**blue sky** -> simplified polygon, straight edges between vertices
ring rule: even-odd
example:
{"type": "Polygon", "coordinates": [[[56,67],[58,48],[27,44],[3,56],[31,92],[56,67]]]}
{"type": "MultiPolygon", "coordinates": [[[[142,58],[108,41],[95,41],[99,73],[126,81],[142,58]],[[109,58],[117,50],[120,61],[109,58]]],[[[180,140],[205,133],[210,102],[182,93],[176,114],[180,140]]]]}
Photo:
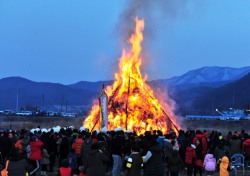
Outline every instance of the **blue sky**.
{"type": "MultiPolygon", "coordinates": [[[[98,0],[75,0],[71,1],[65,0],[0,0],[0,78],[12,76],[20,76],[37,82],[56,82],[64,84],[69,84],[81,81],[96,81],[113,79],[114,73],[118,66],[118,61],[122,48],[121,40],[125,35],[120,30],[122,26],[127,25],[123,15],[125,9],[129,9],[126,4],[129,0],[108,0],[104,1],[98,0]]],[[[143,61],[142,72],[148,74],[149,79],[163,79],[184,74],[188,71],[205,66],[223,66],[240,68],[238,67],[250,66],[250,0],[189,0],[184,1],[176,0],[177,3],[170,4],[169,8],[158,9],[157,5],[144,11],[152,10],[152,15],[145,15],[145,41],[143,51],[146,56],[143,61]]],[[[157,4],[160,0],[154,0],[157,4]]],[[[144,13],[138,16],[144,17],[144,13]]]]}

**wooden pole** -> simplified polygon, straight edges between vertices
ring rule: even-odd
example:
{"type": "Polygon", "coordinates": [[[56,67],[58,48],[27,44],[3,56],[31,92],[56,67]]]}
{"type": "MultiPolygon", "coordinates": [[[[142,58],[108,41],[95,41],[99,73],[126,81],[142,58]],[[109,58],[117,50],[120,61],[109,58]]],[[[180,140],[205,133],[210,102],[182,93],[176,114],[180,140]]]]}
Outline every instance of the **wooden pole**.
{"type": "MultiPolygon", "coordinates": [[[[160,107],[160,108],[164,114],[165,114],[168,119],[172,124],[177,131],[178,131],[178,128],[176,126],[167,114],[161,106],[160,107]]],[[[145,90],[145,87],[144,89],[148,94],[150,97],[150,98],[154,100],[154,98],[149,94],[147,90],[145,90]]]]}
{"type": "Polygon", "coordinates": [[[130,102],[128,102],[130,91],[130,73],[129,75],[128,88],[128,92],[126,106],[126,123],[125,121],[126,125],[125,123],[126,127],[126,131],[127,129],[127,127],[128,123],[127,125],[128,121],[128,103],[130,102]]]}

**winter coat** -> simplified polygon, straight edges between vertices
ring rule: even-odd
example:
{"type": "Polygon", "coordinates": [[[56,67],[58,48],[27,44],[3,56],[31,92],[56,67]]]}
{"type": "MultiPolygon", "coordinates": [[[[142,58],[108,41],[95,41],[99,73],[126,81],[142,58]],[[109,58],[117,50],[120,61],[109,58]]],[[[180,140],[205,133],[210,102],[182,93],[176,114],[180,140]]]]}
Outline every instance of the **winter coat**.
{"type": "Polygon", "coordinates": [[[74,170],[77,169],[78,165],[77,164],[77,155],[74,153],[70,153],[69,156],[69,165],[73,171],[74,170]]]}
{"type": "Polygon", "coordinates": [[[238,153],[242,153],[241,147],[241,143],[242,144],[240,139],[238,137],[234,136],[231,136],[233,137],[229,140],[229,144],[231,149],[231,156],[234,154],[238,153]]]}
{"type": "Polygon", "coordinates": [[[132,159],[132,164],[130,168],[128,168],[127,176],[138,176],[142,175],[140,173],[142,166],[143,163],[142,156],[139,155],[141,154],[134,152],[136,153],[133,153],[128,157],[132,159]]]}
{"type": "Polygon", "coordinates": [[[110,152],[110,147],[106,141],[99,141],[97,142],[98,144],[100,149],[108,158],[108,163],[112,160],[109,158],[112,158],[111,151],[110,152]]]}
{"type": "Polygon", "coordinates": [[[167,163],[168,171],[172,173],[179,173],[179,172],[183,167],[184,169],[184,164],[182,160],[179,155],[179,152],[175,150],[173,150],[172,154],[167,163]]]}
{"type": "Polygon", "coordinates": [[[164,142],[165,136],[158,136],[158,138],[156,140],[160,145],[163,149],[164,146],[164,142]]]}
{"type": "Polygon", "coordinates": [[[203,157],[202,150],[203,152],[201,144],[200,144],[196,146],[195,151],[195,165],[201,167],[203,166],[203,157]]]}
{"type": "Polygon", "coordinates": [[[71,176],[71,171],[72,169],[70,167],[64,168],[65,167],[60,167],[59,170],[60,176],[71,176]]]}
{"type": "Polygon", "coordinates": [[[43,143],[39,140],[37,141],[30,142],[31,149],[30,156],[30,160],[41,160],[42,158],[41,149],[43,145],[43,143]]]}
{"type": "Polygon", "coordinates": [[[107,156],[100,150],[92,149],[94,150],[91,150],[87,159],[85,170],[86,171],[88,176],[105,176],[106,174],[106,169],[105,164],[108,160],[107,156]]]}
{"type": "Polygon", "coordinates": [[[15,143],[15,147],[18,148],[20,153],[22,153],[23,152],[22,147],[22,139],[20,139],[15,143]]]}
{"type": "Polygon", "coordinates": [[[198,139],[200,139],[202,143],[202,153],[204,156],[207,151],[207,138],[202,134],[196,134],[196,135],[193,140],[193,144],[195,144],[198,139]]]}
{"type": "Polygon", "coordinates": [[[205,157],[203,165],[204,165],[206,171],[215,171],[216,167],[216,160],[214,156],[212,155],[214,154],[207,154],[205,157]]]}
{"type": "Polygon", "coordinates": [[[0,142],[0,147],[1,151],[0,152],[1,152],[3,156],[8,156],[10,154],[12,147],[12,140],[8,137],[4,137],[6,136],[2,137],[1,142],[0,140],[1,144],[0,142]]]}
{"type": "Polygon", "coordinates": [[[67,159],[69,154],[69,150],[70,144],[67,137],[63,137],[60,143],[60,147],[59,151],[60,159],[67,159]]]}
{"type": "Polygon", "coordinates": [[[247,139],[243,142],[242,147],[242,152],[247,155],[249,155],[250,153],[250,138],[248,139],[247,139]]]}
{"type": "Polygon", "coordinates": [[[151,146],[149,150],[152,154],[152,155],[149,159],[144,165],[144,176],[152,176],[156,175],[159,176],[164,175],[164,171],[163,154],[162,149],[160,145],[161,144],[156,143],[156,144],[151,146]]]}
{"type": "Polygon", "coordinates": [[[121,136],[116,136],[111,142],[111,151],[113,155],[117,155],[122,156],[122,152],[123,144],[125,139],[121,136]]]}
{"type": "Polygon", "coordinates": [[[196,155],[195,156],[195,151],[193,147],[189,146],[186,148],[186,153],[185,157],[186,155],[185,160],[185,164],[192,165],[190,164],[195,164],[193,163],[196,155]]]}
{"type": "Polygon", "coordinates": [[[179,144],[177,139],[174,139],[175,143],[173,147],[173,150],[175,150],[179,151],[179,144]]]}
{"type": "Polygon", "coordinates": [[[26,168],[27,164],[25,159],[21,159],[23,160],[13,161],[9,161],[8,170],[7,168],[8,172],[8,176],[26,176],[26,168]]]}
{"type": "Polygon", "coordinates": [[[76,154],[80,156],[81,151],[81,147],[84,141],[82,138],[77,138],[79,139],[76,139],[72,145],[72,149],[74,149],[76,154]]]}
{"type": "Polygon", "coordinates": [[[229,172],[227,170],[229,164],[229,160],[228,157],[224,156],[223,158],[222,156],[222,159],[220,163],[220,171],[219,175],[222,176],[229,176],[229,172]]]}
{"type": "Polygon", "coordinates": [[[226,156],[231,157],[231,152],[229,147],[225,145],[222,146],[218,145],[215,150],[214,157],[215,155],[216,161],[217,161],[222,158],[222,157],[228,155],[226,156]]]}
{"type": "Polygon", "coordinates": [[[87,159],[90,149],[92,143],[93,143],[91,138],[86,138],[88,139],[85,139],[81,147],[81,153],[83,164],[84,166],[86,163],[87,159]]]}
{"type": "Polygon", "coordinates": [[[165,139],[164,142],[164,153],[165,161],[169,161],[168,160],[171,156],[171,154],[173,150],[173,146],[171,144],[171,140],[169,139],[165,139]]]}
{"type": "Polygon", "coordinates": [[[25,151],[26,151],[27,146],[30,144],[30,136],[29,138],[28,133],[27,135],[25,132],[24,137],[21,142],[22,146],[22,150],[25,151]]]}
{"type": "Polygon", "coordinates": [[[44,147],[42,150],[42,157],[41,164],[46,165],[50,164],[49,156],[48,152],[44,147]]]}
{"type": "Polygon", "coordinates": [[[57,150],[57,146],[56,141],[53,137],[54,136],[50,136],[48,140],[49,145],[47,146],[47,150],[49,155],[54,155],[55,154],[57,150]]]}

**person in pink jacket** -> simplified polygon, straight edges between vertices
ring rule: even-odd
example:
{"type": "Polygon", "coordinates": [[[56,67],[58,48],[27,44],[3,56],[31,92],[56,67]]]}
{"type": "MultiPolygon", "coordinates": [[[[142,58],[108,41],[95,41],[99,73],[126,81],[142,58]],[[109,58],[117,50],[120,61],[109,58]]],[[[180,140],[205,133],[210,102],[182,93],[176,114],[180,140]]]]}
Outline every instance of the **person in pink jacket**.
{"type": "Polygon", "coordinates": [[[205,156],[203,164],[206,172],[207,172],[208,175],[213,175],[213,173],[216,169],[216,160],[212,152],[211,151],[210,149],[207,154],[205,156]]]}
{"type": "Polygon", "coordinates": [[[31,149],[30,153],[30,157],[29,159],[35,163],[33,164],[37,166],[30,172],[30,174],[31,176],[33,175],[39,170],[40,166],[40,160],[42,159],[42,155],[41,150],[43,145],[42,141],[38,140],[39,139],[35,136],[34,135],[31,139],[30,143],[31,149]]]}

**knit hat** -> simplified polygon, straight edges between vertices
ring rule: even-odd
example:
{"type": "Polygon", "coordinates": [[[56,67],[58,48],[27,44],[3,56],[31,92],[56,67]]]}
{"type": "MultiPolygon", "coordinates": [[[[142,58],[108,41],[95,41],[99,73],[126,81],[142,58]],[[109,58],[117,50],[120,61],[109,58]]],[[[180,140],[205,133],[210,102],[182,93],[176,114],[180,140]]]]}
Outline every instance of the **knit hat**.
{"type": "Polygon", "coordinates": [[[32,141],[36,141],[37,137],[36,136],[32,136],[30,140],[32,141]]]}

